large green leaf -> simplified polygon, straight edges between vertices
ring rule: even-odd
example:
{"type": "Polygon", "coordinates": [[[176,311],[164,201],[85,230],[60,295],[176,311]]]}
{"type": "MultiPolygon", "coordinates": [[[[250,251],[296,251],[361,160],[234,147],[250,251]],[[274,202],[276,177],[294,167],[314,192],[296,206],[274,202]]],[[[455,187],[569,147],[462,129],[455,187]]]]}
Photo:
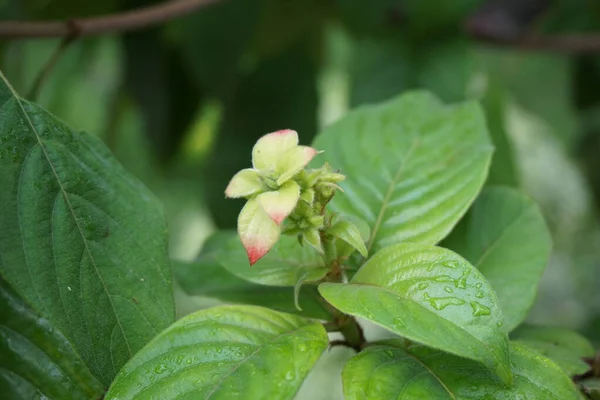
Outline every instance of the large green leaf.
{"type": "Polygon", "coordinates": [[[319,280],[325,276],[329,269],[325,267],[323,258],[312,247],[307,245],[301,246],[296,238],[288,236],[282,236],[279,241],[267,255],[250,267],[245,251],[238,237],[230,239],[224,247],[215,256],[216,260],[231,273],[245,280],[259,284],[273,286],[294,286],[300,281],[306,282],[319,280]]]}
{"type": "Polygon", "coordinates": [[[506,386],[486,370],[472,361],[421,346],[417,346],[406,350],[387,344],[377,344],[366,349],[348,362],[343,371],[344,391],[347,400],[374,400],[385,399],[410,400],[414,399],[457,400],[488,400],[540,399],[549,400],[578,400],[579,396],[574,386],[567,376],[555,365],[547,359],[524,347],[517,345],[511,345],[511,364],[514,377],[513,386],[506,386]]]}
{"type": "Polygon", "coordinates": [[[96,377],[108,385],[122,365],[154,336],[174,320],[170,265],[167,253],[165,224],[159,203],[146,188],[126,173],[98,140],[88,134],[72,131],[38,106],[18,98],[2,75],[0,90],[0,103],[2,110],[0,121],[0,220],[0,273],[22,298],[65,335],[96,377]]]}
{"type": "Polygon", "coordinates": [[[215,298],[228,303],[250,304],[267,307],[281,312],[296,313],[304,316],[326,320],[332,318],[327,309],[326,303],[314,286],[303,286],[299,296],[300,311],[294,305],[294,290],[289,287],[280,287],[266,286],[252,283],[238,277],[229,272],[215,260],[215,256],[227,242],[237,235],[235,231],[220,231],[209,237],[205,243],[201,256],[195,261],[190,263],[174,262],[174,274],[179,284],[187,294],[215,298]]]}
{"type": "Polygon", "coordinates": [[[4,280],[0,279],[0,393],[12,400],[25,400],[43,398],[55,400],[85,400],[99,398],[104,390],[103,385],[95,378],[68,341],[48,320],[39,316],[20,299],[4,280]]]}
{"type": "Polygon", "coordinates": [[[445,237],[465,212],[478,193],[486,177],[492,150],[481,108],[475,103],[466,103],[455,106],[443,106],[434,96],[421,92],[412,92],[380,105],[360,107],[329,127],[317,137],[313,147],[326,152],[318,158],[319,164],[326,160],[335,168],[341,168],[347,179],[340,184],[346,192],[335,197],[331,207],[335,211],[357,216],[369,223],[372,233],[367,247],[370,253],[388,245],[404,241],[433,244],[445,237]]]}
{"type": "Polygon", "coordinates": [[[554,327],[545,327],[529,325],[521,326],[511,334],[511,338],[515,339],[520,343],[539,352],[552,360],[564,370],[566,374],[571,376],[583,373],[590,369],[589,365],[582,359],[585,357],[593,357],[595,351],[593,347],[587,339],[576,332],[567,329],[554,327]]]}
{"type": "Polygon", "coordinates": [[[215,399],[292,399],[306,376],[327,346],[328,336],[320,323],[254,306],[221,306],[194,313],[180,320],[159,335],[130,361],[118,375],[106,396],[105,400],[152,399],[170,400],[215,399]]]}
{"type": "Polygon", "coordinates": [[[503,318],[496,296],[489,284],[481,274],[465,260],[451,251],[437,247],[407,243],[391,246],[379,251],[358,271],[349,284],[322,283],[318,290],[332,305],[344,312],[367,319],[411,340],[442,350],[479,361],[495,372],[507,383],[512,379],[509,365],[508,340],[502,328],[503,318]]]}
{"type": "Polygon", "coordinates": [[[537,287],[547,263],[552,245],[550,234],[538,205],[528,197],[516,190],[505,187],[490,187],[483,191],[468,214],[444,244],[463,256],[482,272],[497,293],[505,319],[504,329],[509,332],[524,320],[535,299],[537,287]]]}

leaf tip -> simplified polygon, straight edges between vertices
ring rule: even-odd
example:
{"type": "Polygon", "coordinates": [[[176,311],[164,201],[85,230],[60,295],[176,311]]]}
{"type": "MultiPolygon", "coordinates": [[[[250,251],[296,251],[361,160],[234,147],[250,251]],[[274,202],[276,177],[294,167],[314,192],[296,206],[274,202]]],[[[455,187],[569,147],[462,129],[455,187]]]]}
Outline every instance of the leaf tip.
{"type": "Polygon", "coordinates": [[[271,249],[268,249],[263,246],[258,246],[254,246],[246,247],[246,251],[250,266],[252,266],[265,255],[271,249]]]}

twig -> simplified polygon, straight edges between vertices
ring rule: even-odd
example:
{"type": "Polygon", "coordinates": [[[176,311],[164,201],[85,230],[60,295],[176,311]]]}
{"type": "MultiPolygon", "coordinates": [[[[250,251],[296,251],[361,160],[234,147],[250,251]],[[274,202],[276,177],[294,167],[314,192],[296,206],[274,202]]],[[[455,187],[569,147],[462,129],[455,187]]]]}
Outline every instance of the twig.
{"type": "Polygon", "coordinates": [[[164,22],[179,16],[187,14],[198,9],[215,3],[220,0],[174,0],[156,5],[112,15],[81,19],[71,19],[67,21],[49,21],[45,22],[25,21],[8,21],[0,22],[0,38],[27,38],[72,37],[88,36],[100,34],[122,32],[141,28],[164,22]]]}
{"type": "Polygon", "coordinates": [[[56,49],[53,53],[48,61],[38,74],[26,98],[34,102],[38,97],[41,91],[42,87],[57,63],[62,54],[63,54],[69,45],[75,40],[75,36],[71,35],[64,37],[56,49]]]}
{"type": "Polygon", "coordinates": [[[540,50],[574,54],[595,53],[600,52],[600,35],[596,34],[584,35],[566,35],[562,36],[544,35],[527,35],[515,38],[502,37],[490,34],[484,34],[477,32],[470,32],[470,37],[475,40],[519,49],[530,50],[540,50]]]}

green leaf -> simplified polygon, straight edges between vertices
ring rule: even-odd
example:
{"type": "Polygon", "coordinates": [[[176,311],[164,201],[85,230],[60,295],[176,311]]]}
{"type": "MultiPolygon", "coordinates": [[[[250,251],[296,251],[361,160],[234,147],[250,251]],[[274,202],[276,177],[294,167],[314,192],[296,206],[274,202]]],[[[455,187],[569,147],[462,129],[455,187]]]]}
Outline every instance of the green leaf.
{"type": "Polygon", "coordinates": [[[183,318],[161,333],[121,370],[106,396],[106,400],[150,399],[155,398],[163,400],[178,399],[292,399],[309,371],[328,345],[328,336],[320,323],[258,307],[248,306],[221,306],[195,313],[183,318]]]}
{"type": "Polygon", "coordinates": [[[345,242],[351,246],[359,252],[363,257],[367,258],[368,254],[366,247],[361,236],[361,233],[357,226],[348,221],[341,220],[335,223],[327,232],[337,238],[345,242]]]}
{"type": "Polygon", "coordinates": [[[5,281],[0,278],[0,391],[6,399],[25,400],[36,398],[86,400],[100,398],[104,390],[102,383],[95,378],[68,341],[47,319],[41,317],[24,303],[5,281]]]}
{"type": "Polygon", "coordinates": [[[568,350],[557,346],[551,343],[532,340],[516,340],[512,343],[516,343],[533,350],[550,359],[560,367],[568,376],[572,376],[584,373],[590,369],[588,364],[568,350]]]}
{"type": "MultiPolygon", "coordinates": [[[[594,400],[600,400],[600,379],[596,378],[592,379],[589,379],[582,382],[581,381],[581,386],[585,392],[589,394],[589,398],[590,398],[594,400]]],[[[588,399],[588,397],[583,396],[584,399],[588,399]]]]}
{"type": "Polygon", "coordinates": [[[593,357],[595,351],[593,347],[587,339],[576,332],[563,328],[547,327],[543,327],[528,325],[523,325],[510,335],[520,343],[528,347],[537,351],[552,360],[564,370],[567,375],[571,376],[585,373],[590,369],[589,365],[581,358],[586,357],[593,357]]]}
{"type": "Polygon", "coordinates": [[[375,345],[367,348],[349,361],[343,371],[344,392],[347,400],[411,399],[462,400],[478,400],[482,399],[499,400],[529,399],[560,400],[578,400],[579,396],[574,386],[567,376],[555,365],[547,359],[522,346],[512,344],[510,357],[514,380],[513,386],[507,386],[475,362],[422,346],[418,346],[405,350],[389,345],[375,345]]]}
{"type": "Polygon", "coordinates": [[[348,178],[340,184],[345,193],[335,197],[331,206],[332,210],[364,219],[371,228],[371,237],[366,247],[371,253],[391,244],[406,241],[433,245],[446,236],[463,215],[478,193],[486,177],[492,151],[481,107],[471,102],[453,106],[444,106],[434,97],[423,92],[413,92],[376,106],[363,106],[349,113],[318,136],[314,144],[316,150],[326,150],[322,156],[335,168],[340,168],[348,178]]]}
{"type": "Polygon", "coordinates": [[[255,284],[242,279],[232,274],[225,269],[215,260],[215,256],[226,243],[237,235],[234,231],[220,231],[209,237],[205,243],[202,255],[195,262],[174,262],[173,267],[176,280],[187,294],[203,296],[218,299],[227,303],[240,304],[247,304],[267,307],[278,311],[292,313],[323,320],[330,320],[331,316],[327,309],[327,305],[314,286],[303,286],[299,294],[299,304],[301,311],[296,308],[294,302],[294,290],[289,287],[275,287],[255,284]]]}
{"type": "Polygon", "coordinates": [[[464,259],[449,250],[437,247],[407,243],[391,246],[381,250],[368,260],[348,284],[323,283],[319,287],[320,294],[335,307],[346,313],[367,319],[408,339],[448,352],[484,363],[490,370],[495,371],[507,384],[512,379],[509,364],[507,335],[502,331],[503,318],[495,293],[482,275],[464,259]]]}
{"type": "Polygon", "coordinates": [[[578,333],[565,328],[553,327],[546,327],[524,324],[511,333],[511,337],[517,339],[537,341],[551,343],[559,347],[567,349],[571,351],[579,357],[591,357],[595,354],[595,349],[587,339],[578,333]]]}
{"type": "Polygon", "coordinates": [[[325,276],[328,271],[321,256],[310,246],[300,246],[295,238],[287,236],[282,236],[279,241],[267,255],[260,260],[251,268],[248,265],[244,251],[239,239],[235,238],[229,241],[215,257],[217,261],[231,273],[245,280],[259,284],[273,286],[295,286],[299,279],[304,276],[306,281],[316,281],[325,276]]]}
{"type": "Polygon", "coordinates": [[[0,273],[20,296],[65,336],[95,376],[108,385],[122,365],[154,336],[174,320],[170,265],[167,253],[167,235],[160,204],[146,188],[126,173],[100,142],[90,135],[72,131],[38,106],[18,98],[5,79],[0,84],[0,103],[3,113],[0,129],[0,224],[2,231],[0,238],[0,273]]]}
{"type": "Polygon", "coordinates": [[[539,207],[533,200],[516,190],[506,187],[490,187],[483,191],[457,229],[443,244],[462,255],[483,273],[498,295],[505,319],[504,329],[509,332],[524,320],[535,299],[537,287],[547,263],[552,245],[551,237],[539,207]]]}

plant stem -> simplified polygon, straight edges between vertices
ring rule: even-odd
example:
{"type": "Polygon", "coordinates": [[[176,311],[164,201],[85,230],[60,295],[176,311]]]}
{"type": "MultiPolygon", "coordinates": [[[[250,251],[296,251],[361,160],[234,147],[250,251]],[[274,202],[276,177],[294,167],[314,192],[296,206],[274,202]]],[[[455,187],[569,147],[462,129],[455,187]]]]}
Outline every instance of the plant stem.
{"type": "MultiPolygon", "coordinates": [[[[353,349],[359,353],[366,345],[366,340],[363,329],[358,322],[353,316],[345,314],[330,305],[330,308],[334,319],[333,323],[329,323],[325,326],[328,332],[336,331],[341,333],[345,340],[337,340],[330,343],[331,346],[342,345],[353,349]]],[[[321,231],[321,240],[325,253],[325,259],[330,263],[330,271],[325,279],[331,282],[341,283],[344,277],[341,267],[340,262],[335,253],[335,248],[331,236],[324,231],[321,231]]]]}
{"type": "Polygon", "coordinates": [[[27,98],[32,101],[36,101],[36,100],[40,93],[42,87],[49,77],[52,71],[56,65],[62,55],[69,46],[76,38],[75,36],[65,36],[61,41],[57,48],[53,53],[48,61],[38,74],[32,87],[28,94],[27,98]]]}
{"type": "Polygon", "coordinates": [[[127,11],[117,14],[81,19],[76,18],[65,21],[0,21],[0,38],[31,38],[76,36],[76,37],[123,32],[143,28],[168,21],[177,17],[190,14],[202,8],[218,2],[219,0],[173,0],[143,8],[127,11]]]}
{"type": "Polygon", "coordinates": [[[344,315],[346,317],[346,321],[340,328],[340,332],[343,336],[348,346],[359,352],[363,349],[366,344],[366,340],[364,335],[364,331],[356,319],[352,316],[344,315]]]}

